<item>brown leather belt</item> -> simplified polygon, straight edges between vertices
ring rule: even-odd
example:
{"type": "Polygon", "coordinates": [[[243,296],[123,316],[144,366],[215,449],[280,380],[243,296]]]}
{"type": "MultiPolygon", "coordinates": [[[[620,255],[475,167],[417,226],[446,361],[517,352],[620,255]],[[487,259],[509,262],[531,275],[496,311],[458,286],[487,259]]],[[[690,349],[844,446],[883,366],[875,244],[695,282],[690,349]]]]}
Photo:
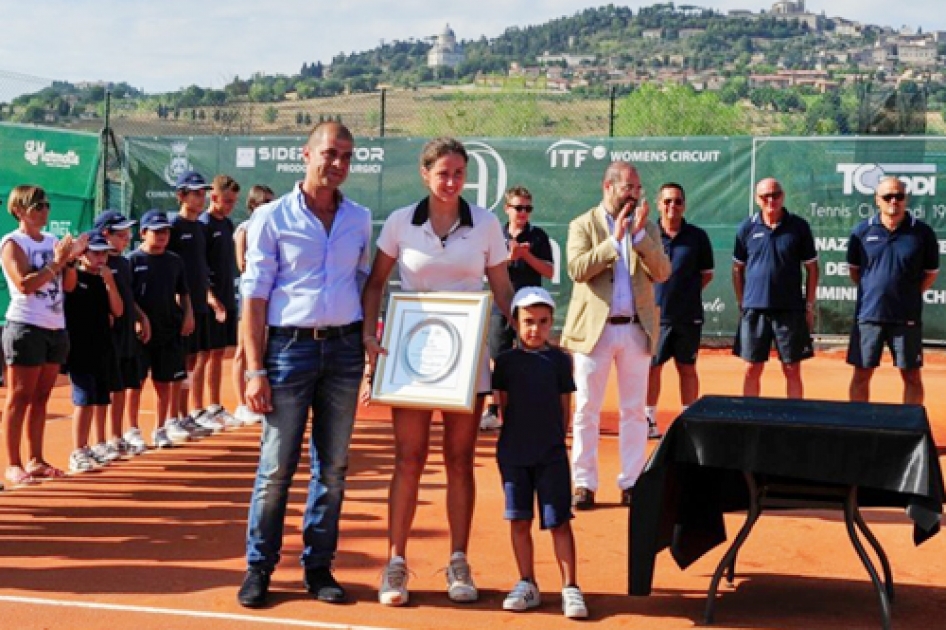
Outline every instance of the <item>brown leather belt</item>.
{"type": "Polygon", "coordinates": [[[607,319],[607,323],[614,325],[624,325],[634,323],[639,323],[640,321],[639,317],[636,314],[632,316],[621,316],[611,317],[607,319]]]}

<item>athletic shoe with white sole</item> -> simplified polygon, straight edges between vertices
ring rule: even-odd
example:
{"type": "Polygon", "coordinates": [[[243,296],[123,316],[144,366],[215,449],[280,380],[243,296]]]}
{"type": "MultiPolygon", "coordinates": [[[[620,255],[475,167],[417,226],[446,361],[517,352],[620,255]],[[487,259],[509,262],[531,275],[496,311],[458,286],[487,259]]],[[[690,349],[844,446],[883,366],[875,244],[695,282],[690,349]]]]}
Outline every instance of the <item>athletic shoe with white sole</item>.
{"type": "Polygon", "coordinates": [[[534,582],[525,579],[519,581],[514,587],[512,591],[508,594],[503,602],[503,610],[522,612],[537,607],[541,604],[541,596],[538,587],[534,582]]]}
{"type": "Polygon", "coordinates": [[[379,590],[379,601],[382,605],[391,606],[402,606],[408,603],[409,597],[407,586],[409,575],[405,560],[395,555],[383,569],[381,584],[379,590]]]}
{"type": "Polygon", "coordinates": [[[129,453],[132,455],[139,455],[147,451],[147,447],[140,430],[138,427],[132,427],[126,431],[123,437],[125,441],[129,446],[129,453]]]}
{"type": "Polygon", "coordinates": [[[79,473],[91,471],[95,469],[97,465],[89,447],[84,447],[71,452],[69,460],[69,470],[73,473],[79,473]]]}
{"type": "Polygon", "coordinates": [[[152,435],[152,442],[154,447],[159,449],[166,448],[171,448],[174,444],[168,435],[167,430],[164,426],[155,430],[152,435]]]}
{"type": "Polygon", "coordinates": [[[164,428],[165,433],[167,438],[171,440],[174,444],[183,443],[191,439],[191,433],[184,428],[181,418],[173,418],[166,421],[164,428]]]}
{"type": "Polygon", "coordinates": [[[562,598],[563,612],[565,617],[571,619],[583,619],[588,617],[589,613],[582,594],[580,590],[577,586],[568,586],[562,589],[562,598]]]}
{"type": "Polygon", "coordinates": [[[239,405],[234,413],[234,417],[239,420],[245,425],[255,424],[261,422],[264,418],[263,414],[260,414],[252,411],[245,405],[239,405]]]}
{"type": "Polygon", "coordinates": [[[473,580],[470,566],[465,553],[457,551],[453,553],[446,571],[446,576],[448,588],[448,596],[450,600],[459,603],[475,602],[478,598],[478,592],[473,580]]]}

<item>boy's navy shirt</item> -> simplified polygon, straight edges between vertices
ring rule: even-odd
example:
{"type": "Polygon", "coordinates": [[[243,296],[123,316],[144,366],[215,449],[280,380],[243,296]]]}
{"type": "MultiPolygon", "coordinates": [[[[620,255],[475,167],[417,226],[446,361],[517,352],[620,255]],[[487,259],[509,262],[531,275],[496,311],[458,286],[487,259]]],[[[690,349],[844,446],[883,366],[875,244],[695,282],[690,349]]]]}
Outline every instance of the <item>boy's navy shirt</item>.
{"type": "Polygon", "coordinates": [[[116,355],[120,358],[129,358],[137,356],[138,345],[135,329],[136,315],[134,305],[135,301],[132,286],[132,277],[131,264],[128,259],[120,255],[108,255],[108,266],[112,270],[114,280],[123,304],[123,316],[113,319],[111,334],[116,355]]]}
{"type": "Polygon", "coordinates": [[[743,309],[765,309],[802,311],[806,309],[805,297],[802,290],[802,265],[806,262],[816,260],[817,254],[810,226],[806,220],[784,209],[782,219],[776,226],[770,228],[763,220],[760,213],[755,213],[740,224],[736,236],[733,257],[735,261],[746,265],[743,304],[743,309]]]}
{"type": "Polygon", "coordinates": [[[89,374],[100,374],[107,370],[114,359],[112,344],[102,342],[110,338],[111,334],[109,299],[105,283],[101,276],[77,269],[77,281],[74,290],[66,293],[64,310],[70,342],[70,350],[66,365],[70,372],[89,374]]]}
{"type": "Polygon", "coordinates": [[[190,290],[192,309],[195,314],[208,312],[207,293],[209,285],[209,269],[207,259],[207,248],[205,232],[205,226],[197,220],[186,220],[178,213],[170,219],[171,226],[170,237],[167,250],[176,254],[183,260],[186,275],[187,285],[190,290]]]}
{"type": "Polygon", "coordinates": [[[502,352],[497,356],[492,377],[492,388],[507,393],[507,404],[503,411],[503,423],[497,446],[497,460],[503,465],[531,466],[567,458],[564,418],[560,395],[576,391],[572,373],[572,364],[570,356],[558,348],[547,347],[540,350],[530,350],[515,348],[502,352]]]}
{"type": "Polygon", "coordinates": [[[183,261],[179,256],[169,251],[156,255],[149,254],[139,249],[129,254],[132,274],[132,287],[135,301],[148,317],[151,325],[151,343],[166,341],[180,335],[181,326],[183,322],[183,310],[177,301],[178,295],[189,295],[183,261]]]}
{"type": "Polygon", "coordinates": [[[204,226],[206,243],[206,256],[209,272],[209,283],[214,295],[228,311],[236,310],[236,297],[234,287],[236,276],[235,245],[233,237],[234,227],[229,217],[217,218],[209,212],[203,212],[199,218],[199,222],[204,226]]]}
{"type": "Polygon", "coordinates": [[[712,271],[714,267],[714,257],[710,239],[704,230],[683,220],[680,229],[675,237],[670,237],[660,225],[662,244],[672,266],[671,274],[666,281],[655,285],[656,303],[660,307],[661,323],[670,324],[702,324],[704,317],[702,299],[703,271],[712,271]]]}
{"type": "Polygon", "coordinates": [[[849,240],[846,259],[849,265],[858,267],[860,272],[856,308],[856,322],[905,324],[922,322],[923,300],[921,288],[927,271],[936,271],[939,267],[939,244],[935,233],[929,225],[907,214],[895,230],[889,231],[880,221],[877,215],[864,220],[855,227],[849,240]]]}

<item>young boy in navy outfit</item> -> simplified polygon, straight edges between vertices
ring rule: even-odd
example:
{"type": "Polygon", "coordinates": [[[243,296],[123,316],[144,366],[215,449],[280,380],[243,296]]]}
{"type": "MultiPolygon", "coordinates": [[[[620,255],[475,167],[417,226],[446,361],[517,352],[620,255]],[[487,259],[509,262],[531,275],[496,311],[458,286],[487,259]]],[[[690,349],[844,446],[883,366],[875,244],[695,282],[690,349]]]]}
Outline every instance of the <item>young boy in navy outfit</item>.
{"type": "Polygon", "coordinates": [[[512,303],[512,316],[518,327],[519,346],[501,353],[496,357],[492,380],[493,390],[497,392],[503,423],[497,446],[497,457],[505,493],[505,517],[511,523],[513,548],[521,578],[503,602],[504,610],[523,611],[540,606],[540,594],[535,578],[531,529],[537,499],[540,511],[540,528],[551,530],[555,553],[563,580],[562,601],[564,615],[569,618],[586,618],[588,611],[577,582],[575,543],[571,527],[571,478],[565,438],[571,407],[571,395],[575,390],[570,356],[548,344],[554,313],[554,302],[548,292],[540,287],[524,287],[515,294],[512,303]]]}
{"type": "Polygon", "coordinates": [[[198,220],[206,205],[207,192],[211,187],[200,173],[187,170],[176,179],[175,191],[180,207],[179,212],[170,218],[171,232],[167,249],[181,257],[184,265],[194,319],[194,331],[185,336],[187,378],[181,385],[181,390],[172,410],[172,418],[168,424],[168,435],[175,442],[194,438],[205,437],[222,428],[222,424],[202,413],[204,406],[204,388],[205,372],[208,355],[208,319],[213,316],[209,303],[210,275],[207,259],[206,228],[198,220]]]}
{"type": "Polygon", "coordinates": [[[121,456],[107,440],[105,423],[110,399],[110,376],[113,368],[114,354],[111,342],[111,318],[121,317],[124,306],[107,261],[111,246],[100,232],[90,232],[86,251],[80,256],[75,287],[66,292],[64,309],[71,348],[66,364],[72,385],[72,396],[75,407],[73,422],[73,434],[74,450],[70,456],[69,467],[72,472],[85,472],[99,465],[105,465],[121,456]],[[94,418],[97,443],[89,448],[89,433],[94,418]]]}
{"type": "MultiPolygon", "coordinates": [[[[186,377],[184,337],[194,331],[194,320],[182,258],[167,250],[170,234],[170,224],[165,213],[158,210],[150,210],[143,215],[140,223],[142,240],[140,247],[129,255],[132,269],[132,284],[135,300],[150,322],[151,334],[149,341],[143,346],[142,361],[142,380],[150,373],[156,396],[156,425],[152,436],[154,446],[160,448],[173,446],[165,423],[180,394],[182,382],[186,377]]],[[[188,440],[185,432],[181,441],[188,440]]]]}
{"type": "Polygon", "coordinates": [[[112,247],[108,252],[108,263],[123,303],[124,311],[121,317],[114,317],[111,334],[115,355],[115,359],[110,386],[112,398],[109,414],[109,421],[112,438],[111,442],[122,455],[137,455],[146,451],[147,447],[138,425],[141,388],[141,343],[147,343],[150,337],[150,327],[147,317],[136,304],[132,287],[132,274],[130,262],[123,254],[131,240],[131,228],[137,223],[115,210],[106,210],[94,218],[94,229],[103,235],[112,247]],[[123,422],[127,414],[129,429],[123,433],[123,422]]]}

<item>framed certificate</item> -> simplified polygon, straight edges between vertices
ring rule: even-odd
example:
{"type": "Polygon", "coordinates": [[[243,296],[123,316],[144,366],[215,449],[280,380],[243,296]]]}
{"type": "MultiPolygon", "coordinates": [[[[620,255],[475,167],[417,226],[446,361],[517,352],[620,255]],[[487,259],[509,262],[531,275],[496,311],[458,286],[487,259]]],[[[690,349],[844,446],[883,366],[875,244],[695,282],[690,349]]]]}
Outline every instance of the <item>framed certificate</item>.
{"type": "Polygon", "coordinates": [[[490,292],[448,292],[426,293],[393,292],[390,296],[386,315],[382,345],[388,352],[379,356],[371,392],[371,400],[392,406],[472,412],[475,402],[478,371],[484,350],[491,300],[490,292]]]}

